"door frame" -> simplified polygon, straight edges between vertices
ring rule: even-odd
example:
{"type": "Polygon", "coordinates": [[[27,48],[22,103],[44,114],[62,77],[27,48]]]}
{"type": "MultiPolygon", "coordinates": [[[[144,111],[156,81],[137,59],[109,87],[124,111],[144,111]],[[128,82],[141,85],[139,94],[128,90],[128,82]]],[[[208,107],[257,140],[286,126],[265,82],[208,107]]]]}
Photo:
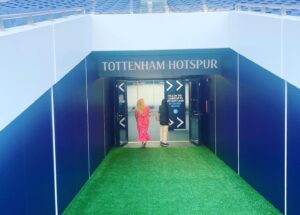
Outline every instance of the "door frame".
{"type": "Polygon", "coordinates": [[[201,76],[193,78],[190,78],[189,85],[189,141],[194,144],[197,145],[201,145],[202,143],[201,133],[202,131],[201,127],[202,123],[201,119],[202,115],[202,107],[201,88],[201,76]],[[192,139],[192,117],[193,113],[192,108],[193,107],[192,102],[192,94],[193,96],[192,89],[192,82],[196,82],[195,81],[197,82],[197,101],[198,99],[197,112],[198,112],[197,116],[198,124],[197,122],[198,129],[197,127],[198,135],[197,139],[196,141],[192,139]]]}
{"type": "Polygon", "coordinates": [[[128,144],[128,110],[127,94],[126,81],[128,80],[123,80],[119,79],[114,81],[114,90],[115,88],[114,97],[114,112],[115,132],[116,130],[115,137],[115,145],[118,146],[123,146],[127,144],[128,144]],[[125,107],[124,116],[120,114],[119,110],[120,106],[119,104],[120,88],[121,88],[119,82],[121,82],[125,83],[125,87],[123,92],[124,94],[124,101],[125,99],[124,105],[125,107]],[[125,140],[122,144],[121,140],[120,131],[121,133],[120,126],[121,124],[120,120],[120,116],[123,117],[121,116],[125,117],[125,122],[123,123],[125,126],[125,140]]]}

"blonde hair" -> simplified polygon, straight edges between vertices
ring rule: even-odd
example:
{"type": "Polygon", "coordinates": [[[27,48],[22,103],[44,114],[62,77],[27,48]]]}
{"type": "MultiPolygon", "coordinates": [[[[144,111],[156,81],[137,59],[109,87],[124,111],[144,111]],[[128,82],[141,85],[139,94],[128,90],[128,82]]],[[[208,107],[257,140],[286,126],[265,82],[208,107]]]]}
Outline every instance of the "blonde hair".
{"type": "Polygon", "coordinates": [[[139,114],[142,114],[145,108],[144,99],[140,98],[142,99],[138,99],[136,106],[136,109],[139,114]]]}

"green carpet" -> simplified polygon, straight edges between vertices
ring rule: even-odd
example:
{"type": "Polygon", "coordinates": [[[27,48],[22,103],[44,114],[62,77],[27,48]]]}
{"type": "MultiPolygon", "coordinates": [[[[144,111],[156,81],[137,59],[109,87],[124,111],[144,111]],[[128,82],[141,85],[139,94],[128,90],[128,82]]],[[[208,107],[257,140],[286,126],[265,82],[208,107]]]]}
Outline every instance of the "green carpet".
{"type": "Polygon", "coordinates": [[[233,171],[205,147],[189,147],[187,148],[153,148],[149,149],[133,148],[117,148],[112,150],[68,207],[65,211],[64,215],[74,214],[78,215],[91,214],[103,215],[112,214],[173,214],[182,214],[186,215],[193,214],[215,215],[224,214],[232,215],[237,214],[246,215],[250,215],[282,214],[244,181],[233,171]]]}

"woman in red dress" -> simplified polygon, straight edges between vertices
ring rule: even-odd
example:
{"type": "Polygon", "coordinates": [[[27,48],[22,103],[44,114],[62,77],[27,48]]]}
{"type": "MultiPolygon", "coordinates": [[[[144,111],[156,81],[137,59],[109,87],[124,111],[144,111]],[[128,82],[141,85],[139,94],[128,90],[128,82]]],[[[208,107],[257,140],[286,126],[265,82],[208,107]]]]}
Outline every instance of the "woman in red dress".
{"type": "Polygon", "coordinates": [[[145,106],[144,101],[143,99],[139,99],[137,102],[137,104],[135,110],[135,116],[137,123],[138,138],[136,139],[140,142],[142,142],[142,146],[145,147],[147,143],[151,138],[148,132],[149,124],[150,112],[150,108],[147,106],[145,106]]]}

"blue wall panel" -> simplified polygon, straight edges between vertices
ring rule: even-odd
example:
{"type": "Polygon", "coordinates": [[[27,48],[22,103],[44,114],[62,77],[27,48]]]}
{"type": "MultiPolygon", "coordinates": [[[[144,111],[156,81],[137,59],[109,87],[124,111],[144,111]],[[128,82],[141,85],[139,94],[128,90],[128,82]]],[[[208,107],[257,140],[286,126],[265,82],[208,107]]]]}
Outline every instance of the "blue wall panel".
{"type": "Polygon", "coordinates": [[[283,212],[284,206],[284,81],[240,55],[240,146],[240,175],[266,198],[283,212]]]}
{"type": "Polygon", "coordinates": [[[109,79],[105,78],[107,79],[104,79],[104,94],[105,114],[104,119],[105,117],[105,147],[106,155],[110,149],[114,146],[114,140],[115,136],[114,129],[114,110],[113,106],[114,102],[114,80],[110,78],[109,79]]]}
{"type": "Polygon", "coordinates": [[[287,173],[287,192],[288,206],[287,210],[289,215],[296,215],[300,214],[299,200],[300,190],[300,147],[300,143],[299,145],[300,139],[300,89],[295,87],[291,85],[288,85],[288,120],[287,118],[288,126],[288,134],[287,138],[288,142],[287,147],[288,147],[287,156],[287,168],[288,166],[287,173]]]}
{"type": "Polygon", "coordinates": [[[230,50],[225,53],[223,57],[223,67],[222,76],[217,76],[216,79],[216,136],[216,151],[218,156],[226,163],[232,168],[236,171],[238,167],[237,136],[237,54],[230,50]]]}
{"type": "Polygon", "coordinates": [[[200,98],[201,108],[200,106],[201,116],[201,124],[200,129],[202,129],[203,137],[203,141],[206,146],[210,148],[212,152],[215,152],[215,123],[214,102],[215,90],[215,78],[211,76],[206,76],[202,78],[201,79],[200,98]],[[207,105],[206,103],[207,100],[207,105]]]}
{"type": "Polygon", "coordinates": [[[51,95],[49,91],[43,95],[3,130],[0,133],[0,155],[1,159],[0,166],[0,214],[55,214],[54,203],[54,189],[53,166],[52,143],[51,104],[51,95]]]}
{"type": "MultiPolygon", "coordinates": [[[[99,78],[97,71],[95,61],[90,55],[87,59],[87,68],[88,73],[87,76],[88,94],[89,116],[89,135],[90,157],[90,165],[91,173],[93,172],[103,159],[105,155],[104,136],[104,115],[103,117],[104,111],[104,80],[99,78]]],[[[110,107],[113,107],[112,103],[110,107]]]]}
{"type": "Polygon", "coordinates": [[[86,92],[85,69],[85,62],[82,61],[60,81],[54,86],[54,101],[55,121],[56,143],[57,173],[58,199],[59,212],[62,212],[77,193],[89,177],[88,168],[88,148],[87,125],[87,115],[86,92]]]}

